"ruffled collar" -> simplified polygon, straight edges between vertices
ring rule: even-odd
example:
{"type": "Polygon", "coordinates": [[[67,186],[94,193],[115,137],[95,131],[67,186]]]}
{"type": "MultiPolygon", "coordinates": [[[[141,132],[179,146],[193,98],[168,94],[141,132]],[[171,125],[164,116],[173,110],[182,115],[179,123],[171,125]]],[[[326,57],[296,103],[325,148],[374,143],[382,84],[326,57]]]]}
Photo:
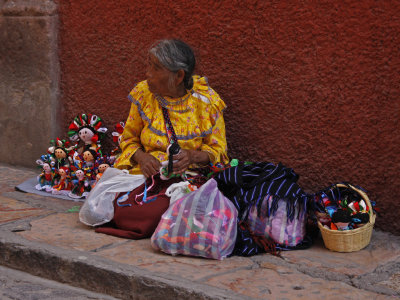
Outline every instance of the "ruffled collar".
{"type": "Polygon", "coordinates": [[[209,90],[207,79],[205,77],[201,77],[197,75],[193,75],[193,86],[191,90],[187,90],[187,92],[184,96],[175,98],[173,97],[157,95],[154,95],[156,100],[158,101],[161,106],[169,110],[177,112],[185,112],[189,110],[188,101],[192,95],[193,96],[200,98],[198,95],[203,93],[209,90]]]}

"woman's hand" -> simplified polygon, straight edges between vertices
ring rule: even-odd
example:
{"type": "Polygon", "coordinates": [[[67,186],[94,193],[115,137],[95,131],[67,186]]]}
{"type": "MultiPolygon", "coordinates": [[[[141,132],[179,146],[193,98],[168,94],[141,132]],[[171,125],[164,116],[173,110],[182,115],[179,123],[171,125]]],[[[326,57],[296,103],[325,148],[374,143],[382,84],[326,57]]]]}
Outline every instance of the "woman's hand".
{"type": "Polygon", "coordinates": [[[173,156],[174,163],[173,164],[173,173],[178,174],[180,174],[187,170],[190,165],[193,164],[205,165],[210,162],[210,159],[208,153],[203,151],[195,150],[191,150],[181,149],[180,153],[176,155],[173,156]]]}
{"type": "Polygon", "coordinates": [[[161,165],[159,161],[153,156],[139,149],[140,150],[137,150],[133,157],[134,160],[138,163],[143,174],[147,178],[157,174],[159,172],[161,165]]]}
{"type": "Polygon", "coordinates": [[[180,149],[182,150],[177,154],[173,156],[173,162],[174,160],[173,167],[173,173],[178,174],[180,174],[187,170],[190,164],[192,164],[191,150],[180,149]]]}

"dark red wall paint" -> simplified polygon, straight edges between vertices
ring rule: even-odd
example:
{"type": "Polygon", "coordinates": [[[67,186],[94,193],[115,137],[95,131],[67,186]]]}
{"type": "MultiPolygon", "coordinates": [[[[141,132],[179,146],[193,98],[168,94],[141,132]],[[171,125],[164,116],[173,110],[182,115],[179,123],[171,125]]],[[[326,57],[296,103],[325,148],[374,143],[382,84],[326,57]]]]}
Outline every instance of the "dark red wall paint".
{"type": "Polygon", "coordinates": [[[91,1],[60,1],[60,54],[62,73],[62,103],[64,108],[63,121],[65,128],[76,114],[86,112],[99,114],[110,127],[127,117],[130,104],[126,97],[135,82],[145,79],[146,53],[151,44],[158,39],[169,37],[181,38],[193,46],[197,52],[199,63],[197,73],[207,76],[211,85],[217,90],[228,105],[225,115],[227,127],[230,156],[250,160],[280,161],[300,174],[300,184],[309,192],[316,191],[334,182],[347,181],[361,185],[369,191],[370,198],[377,201],[382,213],[376,223],[381,229],[400,234],[400,200],[400,136],[399,132],[400,90],[400,5],[398,1],[303,1],[299,2],[277,1],[109,1],[105,0],[91,1]]]}

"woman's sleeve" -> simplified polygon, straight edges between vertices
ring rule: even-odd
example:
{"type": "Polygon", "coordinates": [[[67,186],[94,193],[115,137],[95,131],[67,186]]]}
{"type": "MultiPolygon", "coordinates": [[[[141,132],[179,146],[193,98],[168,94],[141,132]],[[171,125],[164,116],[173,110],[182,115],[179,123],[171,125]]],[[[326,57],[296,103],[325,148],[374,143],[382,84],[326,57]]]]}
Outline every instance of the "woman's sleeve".
{"type": "Polygon", "coordinates": [[[120,147],[122,151],[121,156],[117,160],[114,165],[114,167],[122,169],[129,169],[133,167],[130,159],[137,150],[142,147],[140,140],[140,135],[144,125],[143,121],[139,113],[137,105],[132,102],[129,115],[125,125],[125,127],[121,137],[120,147]]]}
{"type": "Polygon", "coordinates": [[[227,152],[227,145],[225,131],[225,124],[222,111],[217,110],[217,114],[215,120],[214,126],[212,128],[212,133],[206,136],[203,140],[203,144],[201,150],[206,152],[209,154],[210,162],[215,165],[215,164],[220,163],[225,164],[229,163],[227,152]]]}

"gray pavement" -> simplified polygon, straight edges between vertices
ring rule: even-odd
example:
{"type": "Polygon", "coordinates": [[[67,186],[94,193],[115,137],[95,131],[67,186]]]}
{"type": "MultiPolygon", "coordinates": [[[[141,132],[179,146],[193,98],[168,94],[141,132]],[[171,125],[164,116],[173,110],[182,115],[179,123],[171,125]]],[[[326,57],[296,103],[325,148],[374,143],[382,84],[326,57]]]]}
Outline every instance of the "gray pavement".
{"type": "Polygon", "coordinates": [[[34,276],[27,273],[4,267],[0,267],[0,299],[5,300],[13,300],[17,299],[30,300],[42,300],[46,299],[51,300],[63,299],[72,300],[88,300],[92,299],[112,300],[117,298],[106,295],[95,293],[79,288],[73,287],[68,285],[34,276]]]}
{"type": "Polygon", "coordinates": [[[79,222],[78,213],[69,209],[82,203],[18,192],[13,187],[39,173],[35,170],[0,165],[0,264],[38,276],[99,293],[122,299],[319,299],[400,299],[400,237],[374,229],[370,245],[361,251],[349,253],[340,253],[327,250],[320,238],[310,249],[283,253],[281,258],[266,254],[252,257],[232,257],[219,261],[190,257],[166,255],[151,248],[149,239],[134,241],[95,233],[93,229],[79,222]]]}

